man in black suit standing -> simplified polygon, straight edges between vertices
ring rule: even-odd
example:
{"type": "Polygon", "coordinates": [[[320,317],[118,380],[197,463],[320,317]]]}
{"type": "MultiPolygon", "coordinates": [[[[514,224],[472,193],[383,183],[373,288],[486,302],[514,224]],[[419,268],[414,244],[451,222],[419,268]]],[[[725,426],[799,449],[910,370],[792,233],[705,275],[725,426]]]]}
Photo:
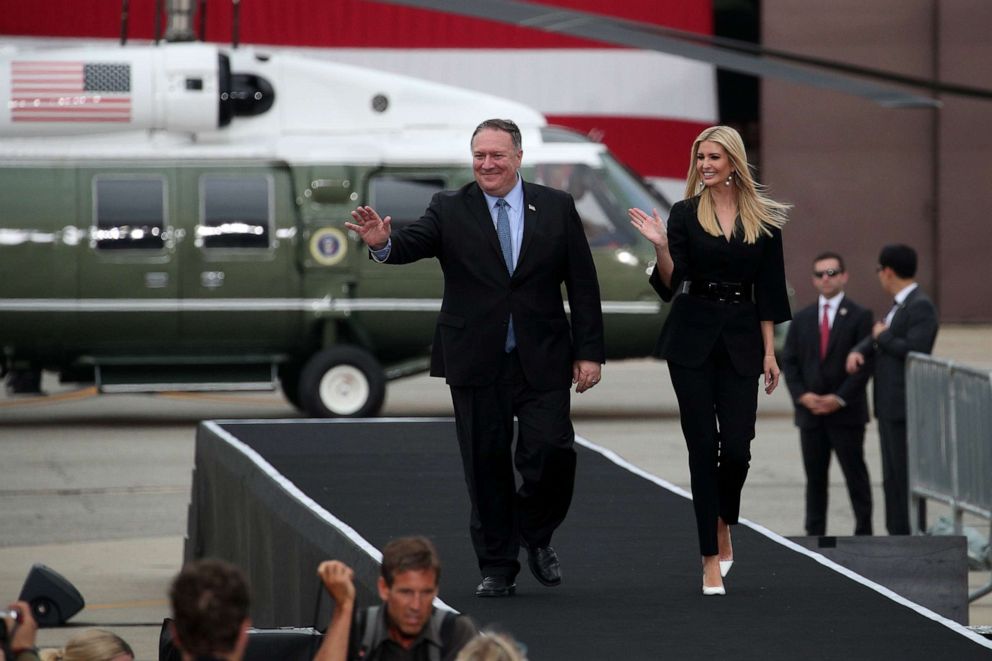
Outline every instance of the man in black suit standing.
{"type": "Polygon", "coordinates": [[[882,248],[876,269],[882,289],[894,297],[894,305],[884,319],[875,323],[870,334],[857,345],[847,358],[847,371],[852,374],[870,366],[874,376],[874,406],[879,428],[886,509],[886,526],[890,535],[910,534],[907,448],[905,363],[907,354],[912,351],[929,354],[933,347],[938,329],[937,309],[914,280],[917,268],[917,255],[913,248],[898,243],[882,248]]]}
{"type": "Polygon", "coordinates": [[[550,543],[554,530],[563,522],[572,498],[575,470],[574,432],[570,419],[570,383],[581,393],[598,384],[605,355],[600,297],[595,267],[573,200],[567,193],[523,181],[518,173],[523,155],[520,130],[512,121],[493,119],[479,124],[470,140],[475,181],[459,189],[436,194],[421,219],[393,234],[389,216],[382,218],[369,206],[356,208],[347,227],[360,235],[377,261],[400,265],[429,257],[437,258],[444,273],[444,295],[432,346],[431,375],[445,377],[451,391],[464,472],[472,506],[470,531],[483,580],[475,590],[479,597],[502,597],[514,594],[520,545],[527,549],[529,568],[540,583],[553,587],[561,582],[560,562],[550,543]],[[572,320],[566,317],[561,292],[562,283],[566,287],[572,320]],[[512,452],[514,415],[519,423],[515,456],[512,452]],[[520,475],[520,488],[515,488],[514,463],[520,475]]]}
{"type": "Polygon", "coordinates": [[[864,442],[865,426],[869,419],[866,392],[868,373],[863,370],[849,376],[845,369],[847,355],[860,340],[871,333],[872,313],[848,297],[843,290],[849,278],[842,258],[838,253],[824,252],[813,260],[813,284],[820,294],[817,302],[804,308],[794,316],[785,341],[782,369],[795,407],[795,423],[799,427],[804,466],[807,480],[806,493],[805,528],[808,536],[826,535],[829,468],[832,449],[843,472],[855,519],[855,535],[872,535],[872,499],[869,475],[864,458],[864,442]]]}

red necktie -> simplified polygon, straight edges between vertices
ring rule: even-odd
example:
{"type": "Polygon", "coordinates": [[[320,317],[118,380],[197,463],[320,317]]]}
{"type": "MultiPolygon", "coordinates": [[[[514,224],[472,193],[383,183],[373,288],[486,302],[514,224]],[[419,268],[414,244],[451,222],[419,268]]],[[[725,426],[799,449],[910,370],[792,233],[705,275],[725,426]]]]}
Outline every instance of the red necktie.
{"type": "Polygon", "coordinates": [[[830,329],[829,314],[830,305],[828,303],[823,306],[823,313],[820,326],[820,356],[821,362],[825,359],[829,338],[830,329]]]}

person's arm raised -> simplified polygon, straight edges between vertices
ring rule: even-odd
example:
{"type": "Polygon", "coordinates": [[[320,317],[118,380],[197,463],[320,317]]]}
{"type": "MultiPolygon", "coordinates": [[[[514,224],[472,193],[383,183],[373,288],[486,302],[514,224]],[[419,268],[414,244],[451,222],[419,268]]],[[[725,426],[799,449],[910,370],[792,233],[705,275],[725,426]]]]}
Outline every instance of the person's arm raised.
{"type": "Polygon", "coordinates": [[[335,602],[329,626],[325,632],[321,645],[313,661],[346,661],[347,657],[351,625],[355,602],[354,574],[352,569],[340,561],[333,560],[321,562],[317,572],[327,591],[335,602]]]}
{"type": "Polygon", "coordinates": [[[656,209],[652,209],[652,214],[650,215],[638,208],[632,208],[627,210],[631,224],[647,239],[651,242],[654,247],[656,255],[656,263],[660,279],[666,287],[671,287],[671,280],[674,269],[674,263],[669,251],[667,230],[665,224],[656,209]]]}
{"type": "Polygon", "coordinates": [[[367,246],[376,252],[386,247],[391,233],[391,216],[382,217],[370,206],[359,206],[351,213],[354,223],[346,222],[345,226],[349,229],[356,232],[367,246]]]}

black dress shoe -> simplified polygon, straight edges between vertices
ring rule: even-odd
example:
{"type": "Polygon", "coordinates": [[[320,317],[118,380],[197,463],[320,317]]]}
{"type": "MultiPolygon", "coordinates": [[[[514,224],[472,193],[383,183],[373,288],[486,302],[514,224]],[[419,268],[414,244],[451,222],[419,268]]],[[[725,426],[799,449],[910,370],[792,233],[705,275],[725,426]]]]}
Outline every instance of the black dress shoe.
{"type": "Polygon", "coordinates": [[[560,563],[557,554],[551,546],[541,547],[527,548],[528,554],[528,565],[535,578],[543,585],[552,587],[561,584],[561,574],[560,563]]]}
{"type": "Polygon", "coordinates": [[[475,593],[477,597],[507,597],[514,594],[516,587],[515,582],[511,578],[504,576],[486,576],[477,587],[475,593]]]}

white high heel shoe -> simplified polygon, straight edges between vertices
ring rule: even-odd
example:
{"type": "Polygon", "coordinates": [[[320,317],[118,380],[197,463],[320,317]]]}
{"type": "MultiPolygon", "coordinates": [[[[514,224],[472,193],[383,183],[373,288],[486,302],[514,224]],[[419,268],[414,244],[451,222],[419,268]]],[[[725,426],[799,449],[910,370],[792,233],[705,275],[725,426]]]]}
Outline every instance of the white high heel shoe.
{"type": "Polygon", "coordinates": [[[713,586],[715,587],[706,586],[704,581],[702,588],[702,594],[705,596],[721,596],[726,595],[726,590],[724,586],[713,586]]]}

